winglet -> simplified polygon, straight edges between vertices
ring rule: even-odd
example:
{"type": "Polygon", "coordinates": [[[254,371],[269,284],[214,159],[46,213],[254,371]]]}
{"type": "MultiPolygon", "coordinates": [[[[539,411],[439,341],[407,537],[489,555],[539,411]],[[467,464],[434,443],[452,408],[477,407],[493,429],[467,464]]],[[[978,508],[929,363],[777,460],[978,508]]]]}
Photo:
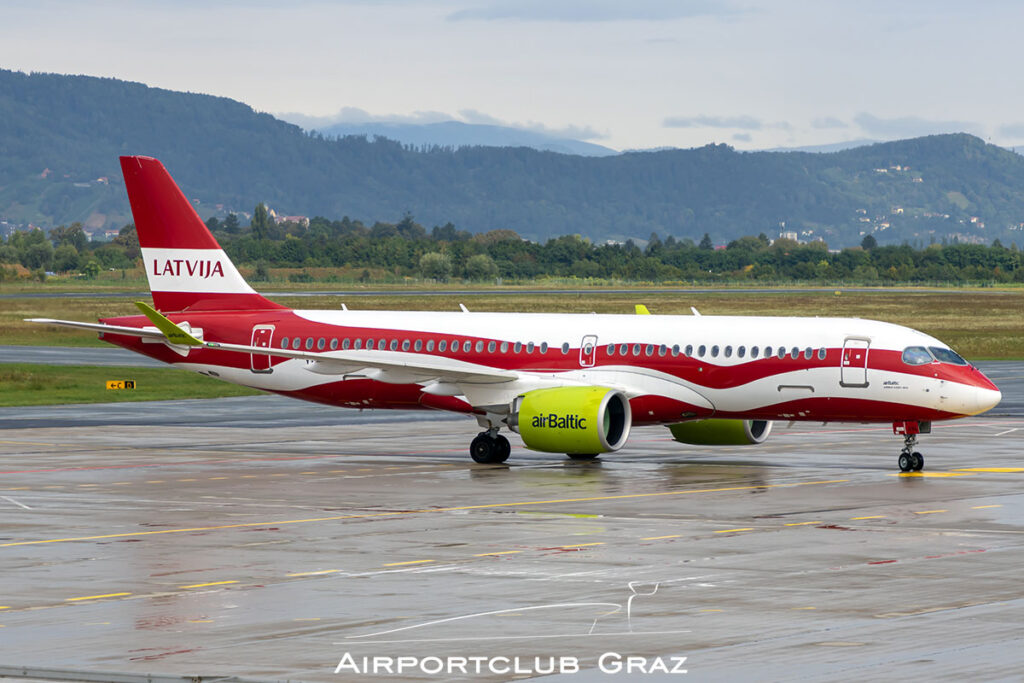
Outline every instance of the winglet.
{"type": "Polygon", "coordinates": [[[696,307],[691,306],[690,309],[693,315],[698,317],[701,316],[700,312],[698,311],[696,307]]]}
{"type": "Polygon", "coordinates": [[[635,313],[638,315],[650,315],[650,312],[644,304],[635,304],[635,313]]]}
{"type": "Polygon", "coordinates": [[[202,346],[203,342],[176,324],[147,304],[143,302],[134,302],[137,307],[157,328],[167,339],[169,343],[188,346],[202,346]]]}

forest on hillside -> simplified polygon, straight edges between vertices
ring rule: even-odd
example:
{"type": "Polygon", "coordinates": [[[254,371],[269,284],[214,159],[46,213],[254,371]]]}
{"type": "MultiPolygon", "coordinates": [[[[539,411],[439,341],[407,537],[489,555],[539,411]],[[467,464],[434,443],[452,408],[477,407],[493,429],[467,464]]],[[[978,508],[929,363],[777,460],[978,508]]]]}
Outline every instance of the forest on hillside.
{"type": "Polygon", "coordinates": [[[117,158],[125,153],[160,157],[204,217],[246,211],[260,201],[287,215],[348,217],[366,222],[395,221],[408,212],[430,225],[453,224],[473,234],[508,229],[539,243],[558,235],[577,234],[594,241],[645,241],[653,231],[665,238],[698,240],[707,232],[717,245],[762,232],[772,237],[791,231],[804,240],[820,238],[836,246],[854,246],[869,232],[884,244],[908,242],[919,247],[944,238],[989,243],[996,237],[1010,244],[1024,226],[1024,157],[965,134],[935,136],[873,145],[827,154],[792,152],[739,152],[721,143],[696,149],[635,152],[596,158],[517,148],[415,148],[384,139],[358,137],[324,138],[225,98],[169,91],[114,79],[0,71],[0,219],[16,226],[31,223],[47,228],[81,222],[88,228],[117,228],[131,220],[117,158]]]}

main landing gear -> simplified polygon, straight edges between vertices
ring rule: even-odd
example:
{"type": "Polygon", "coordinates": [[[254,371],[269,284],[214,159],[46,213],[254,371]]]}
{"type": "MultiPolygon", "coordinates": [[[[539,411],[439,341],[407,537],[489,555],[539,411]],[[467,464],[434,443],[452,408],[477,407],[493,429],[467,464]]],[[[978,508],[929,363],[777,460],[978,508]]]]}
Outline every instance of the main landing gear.
{"type": "Polygon", "coordinates": [[[507,438],[500,434],[495,429],[482,432],[471,441],[470,453],[473,460],[478,463],[485,464],[497,464],[505,462],[510,457],[511,445],[507,438]]]}
{"type": "Polygon", "coordinates": [[[898,459],[898,465],[901,472],[920,472],[924,466],[924,459],[921,453],[914,450],[917,443],[917,437],[919,433],[930,433],[931,422],[893,422],[893,432],[904,437],[904,445],[898,459]]]}

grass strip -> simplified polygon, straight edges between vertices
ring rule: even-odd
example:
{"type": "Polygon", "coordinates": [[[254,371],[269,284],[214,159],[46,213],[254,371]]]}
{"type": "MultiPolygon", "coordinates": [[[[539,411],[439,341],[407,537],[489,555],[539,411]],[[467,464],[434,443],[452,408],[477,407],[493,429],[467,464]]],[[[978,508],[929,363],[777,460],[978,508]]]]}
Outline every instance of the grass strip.
{"type": "Polygon", "coordinates": [[[137,368],[82,366],[58,366],[15,363],[0,365],[0,407],[189,399],[258,395],[262,392],[175,368],[137,368]],[[105,383],[111,380],[134,380],[136,388],[132,390],[108,390],[105,383]]]}

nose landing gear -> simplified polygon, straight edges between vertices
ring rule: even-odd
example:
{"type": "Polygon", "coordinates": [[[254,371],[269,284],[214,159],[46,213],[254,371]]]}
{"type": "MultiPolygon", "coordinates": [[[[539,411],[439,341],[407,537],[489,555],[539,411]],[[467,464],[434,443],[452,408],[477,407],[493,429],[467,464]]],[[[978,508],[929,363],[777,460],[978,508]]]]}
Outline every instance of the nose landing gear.
{"type": "Polygon", "coordinates": [[[924,466],[924,458],[922,454],[914,450],[917,443],[917,434],[922,433],[930,433],[930,423],[908,422],[893,422],[893,433],[904,436],[904,445],[898,459],[898,465],[901,472],[920,472],[924,466]]]}

